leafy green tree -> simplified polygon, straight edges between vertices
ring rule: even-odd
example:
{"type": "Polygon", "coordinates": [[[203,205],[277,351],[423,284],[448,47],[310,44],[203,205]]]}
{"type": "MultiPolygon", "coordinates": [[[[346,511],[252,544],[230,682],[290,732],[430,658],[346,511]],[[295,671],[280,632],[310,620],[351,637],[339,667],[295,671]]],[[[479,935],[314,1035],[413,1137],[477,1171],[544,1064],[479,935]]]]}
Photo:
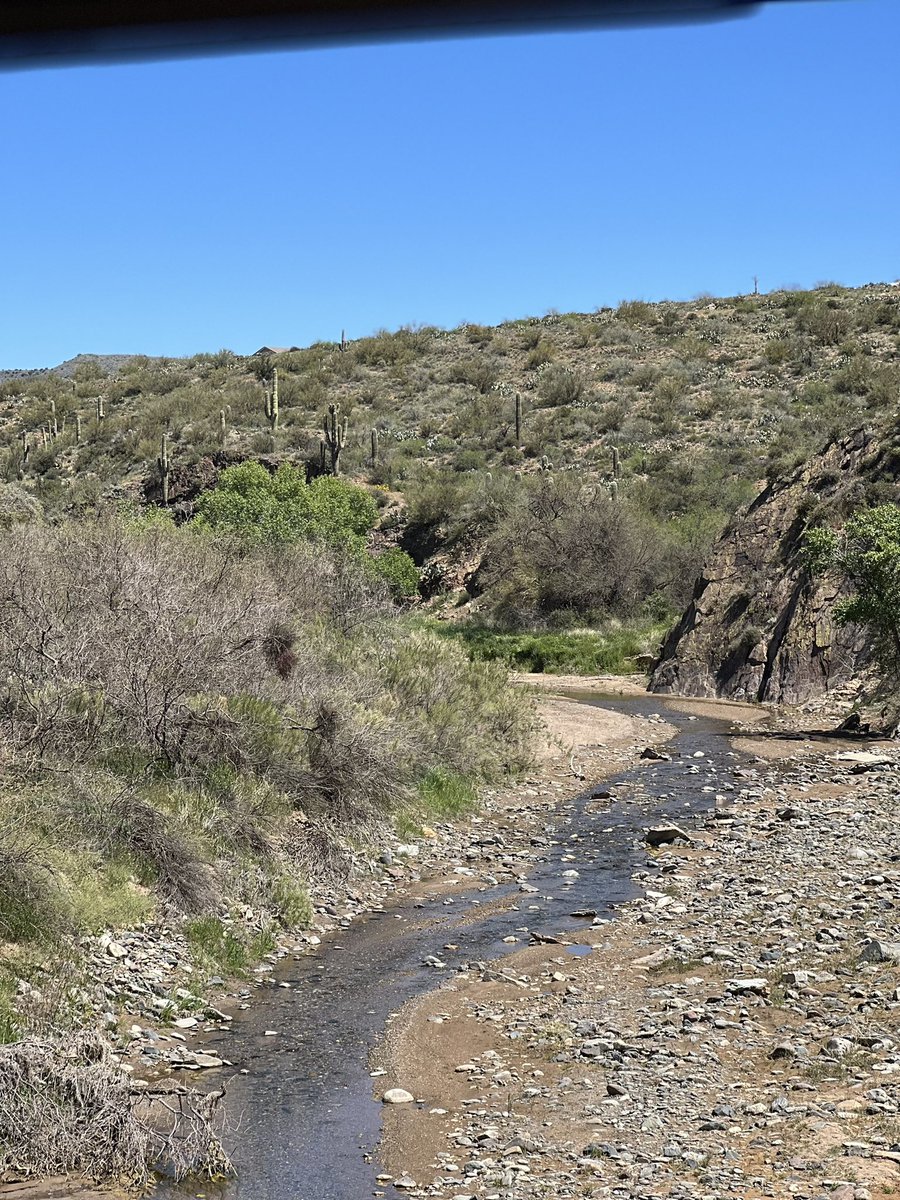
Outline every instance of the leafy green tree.
{"type": "Polygon", "coordinates": [[[392,547],[371,560],[373,569],[389,586],[392,596],[396,599],[411,597],[417,594],[420,579],[418,570],[411,556],[397,547],[392,547]]]}
{"type": "Polygon", "coordinates": [[[356,551],[362,550],[366,533],[374,526],[377,516],[377,505],[364,489],[333,477],[320,477],[307,484],[301,471],[283,463],[273,476],[259,463],[249,462],[227,468],[222,473],[216,487],[204,493],[198,501],[198,514],[193,522],[194,529],[234,535],[253,544],[286,544],[305,539],[318,539],[356,551]]]}
{"type": "Polygon", "coordinates": [[[873,636],[882,669],[896,680],[900,680],[900,506],[888,502],[859,512],[852,517],[840,532],[819,527],[808,532],[805,542],[807,561],[813,571],[833,570],[843,575],[853,588],[853,594],[838,603],[835,610],[838,622],[842,624],[854,623],[867,628],[873,636]]]}

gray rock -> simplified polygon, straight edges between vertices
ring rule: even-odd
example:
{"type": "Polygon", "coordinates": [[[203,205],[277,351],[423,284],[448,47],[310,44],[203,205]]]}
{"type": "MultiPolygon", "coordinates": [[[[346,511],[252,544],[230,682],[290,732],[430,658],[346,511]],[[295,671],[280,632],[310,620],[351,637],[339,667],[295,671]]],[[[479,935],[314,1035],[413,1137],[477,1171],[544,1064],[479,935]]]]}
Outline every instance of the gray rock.
{"type": "Polygon", "coordinates": [[[690,844],[692,840],[686,832],[676,825],[655,826],[644,831],[644,842],[652,847],[656,847],[678,841],[683,841],[690,844]]]}
{"type": "Polygon", "coordinates": [[[895,963],[900,963],[900,942],[893,942],[883,941],[879,939],[871,938],[864,946],[860,954],[860,961],[878,963],[886,962],[895,963]]]}

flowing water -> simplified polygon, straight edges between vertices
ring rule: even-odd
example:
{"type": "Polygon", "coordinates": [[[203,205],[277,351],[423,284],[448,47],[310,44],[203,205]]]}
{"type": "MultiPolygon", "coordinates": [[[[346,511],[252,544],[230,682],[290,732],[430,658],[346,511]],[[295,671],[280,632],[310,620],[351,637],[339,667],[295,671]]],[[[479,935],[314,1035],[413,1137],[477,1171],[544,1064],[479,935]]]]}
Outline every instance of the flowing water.
{"type": "Polygon", "coordinates": [[[360,1200],[376,1191],[399,1200],[400,1193],[390,1187],[377,1189],[375,1152],[380,1130],[381,1106],[374,1098],[368,1058],[390,1016],[406,1001],[438,986],[444,973],[423,964],[427,956],[439,957],[453,973],[461,963],[497,959],[514,949],[501,940],[526,926],[549,935],[586,926],[569,914],[589,907],[603,917],[636,894],[631,873],[648,859],[637,836],[643,826],[676,820],[686,825],[712,808],[712,792],[727,788],[737,760],[724,739],[730,723],[706,716],[692,718],[669,707],[658,696],[608,697],[570,692],[573,698],[630,715],[660,714],[680,731],[667,747],[671,762],[646,762],[601,782],[617,798],[599,812],[591,788],[547,817],[553,828],[547,845],[536,848],[529,881],[538,891],[521,895],[514,883],[455,897],[451,905],[438,898],[419,906],[402,901],[329,936],[315,952],[281,963],[274,978],[291,986],[258,993],[251,1009],[236,1015],[228,1030],[208,1036],[203,1046],[234,1064],[221,1073],[205,1072],[204,1084],[211,1088],[230,1078],[225,1104],[234,1128],[231,1141],[238,1177],[220,1186],[163,1183],[155,1194],[168,1200],[201,1194],[217,1200],[360,1200]],[[478,900],[515,896],[515,910],[479,912],[478,900]],[[577,869],[578,879],[563,879],[562,870],[577,869]],[[637,788],[642,802],[627,799],[637,788]]]}

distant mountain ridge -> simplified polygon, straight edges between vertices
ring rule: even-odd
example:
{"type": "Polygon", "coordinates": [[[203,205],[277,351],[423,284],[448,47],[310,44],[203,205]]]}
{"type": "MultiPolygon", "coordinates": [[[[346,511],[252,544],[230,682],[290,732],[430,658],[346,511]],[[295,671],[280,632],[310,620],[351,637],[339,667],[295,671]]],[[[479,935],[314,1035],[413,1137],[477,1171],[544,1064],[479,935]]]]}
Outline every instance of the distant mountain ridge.
{"type": "MultiPolygon", "coordinates": [[[[95,355],[82,353],[53,367],[25,368],[12,368],[0,369],[0,382],[12,379],[28,379],[45,375],[54,375],[64,378],[73,378],[80,366],[89,364],[96,365],[104,375],[111,376],[118,374],[122,367],[135,358],[147,356],[132,354],[95,355]]],[[[160,361],[152,358],[148,361],[160,361]]]]}

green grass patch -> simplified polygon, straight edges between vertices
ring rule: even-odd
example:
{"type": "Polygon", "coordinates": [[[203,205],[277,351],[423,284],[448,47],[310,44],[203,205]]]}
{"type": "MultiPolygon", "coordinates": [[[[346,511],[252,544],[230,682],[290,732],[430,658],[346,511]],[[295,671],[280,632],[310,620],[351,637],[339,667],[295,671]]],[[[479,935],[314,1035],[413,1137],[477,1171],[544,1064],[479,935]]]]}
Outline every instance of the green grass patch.
{"type": "Polygon", "coordinates": [[[423,827],[433,823],[458,820],[477,809],[479,803],[478,790],[469,776],[441,767],[429,770],[418,783],[415,797],[411,804],[397,812],[394,819],[395,832],[403,840],[411,840],[422,836],[423,827]]]}
{"type": "Polygon", "coordinates": [[[224,975],[239,976],[274,948],[275,940],[270,931],[264,930],[254,936],[246,937],[216,917],[202,917],[186,923],[184,932],[191,950],[200,962],[213,967],[224,975]]]}
{"type": "Polygon", "coordinates": [[[13,1005],[13,998],[15,994],[15,986],[13,980],[0,979],[0,1044],[6,1044],[17,1041],[20,1035],[19,1021],[13,1005]]]}
{"type": "Polygon", "coordinates": [[[556,674],[629,674],[640,670],[637,659],[649,652],[654,652],[666,627],[655,621],[621,623],[605,630],[543,633],[499,632],[479,626],[466,624],[443,624],[434,626],[441,635],[462,642],[472,660],[501,660],[513,669],[525,672],[556,674]]]}
{"type": "Polygon", "coordinates": [[[474,810],[478,804],[478,797],[476,789],[467,777],[443,768],[437,768],[429,771],[420,782],[418,788],[419,797],[426,816],[439,820],[455,820],[474,810]]]}

